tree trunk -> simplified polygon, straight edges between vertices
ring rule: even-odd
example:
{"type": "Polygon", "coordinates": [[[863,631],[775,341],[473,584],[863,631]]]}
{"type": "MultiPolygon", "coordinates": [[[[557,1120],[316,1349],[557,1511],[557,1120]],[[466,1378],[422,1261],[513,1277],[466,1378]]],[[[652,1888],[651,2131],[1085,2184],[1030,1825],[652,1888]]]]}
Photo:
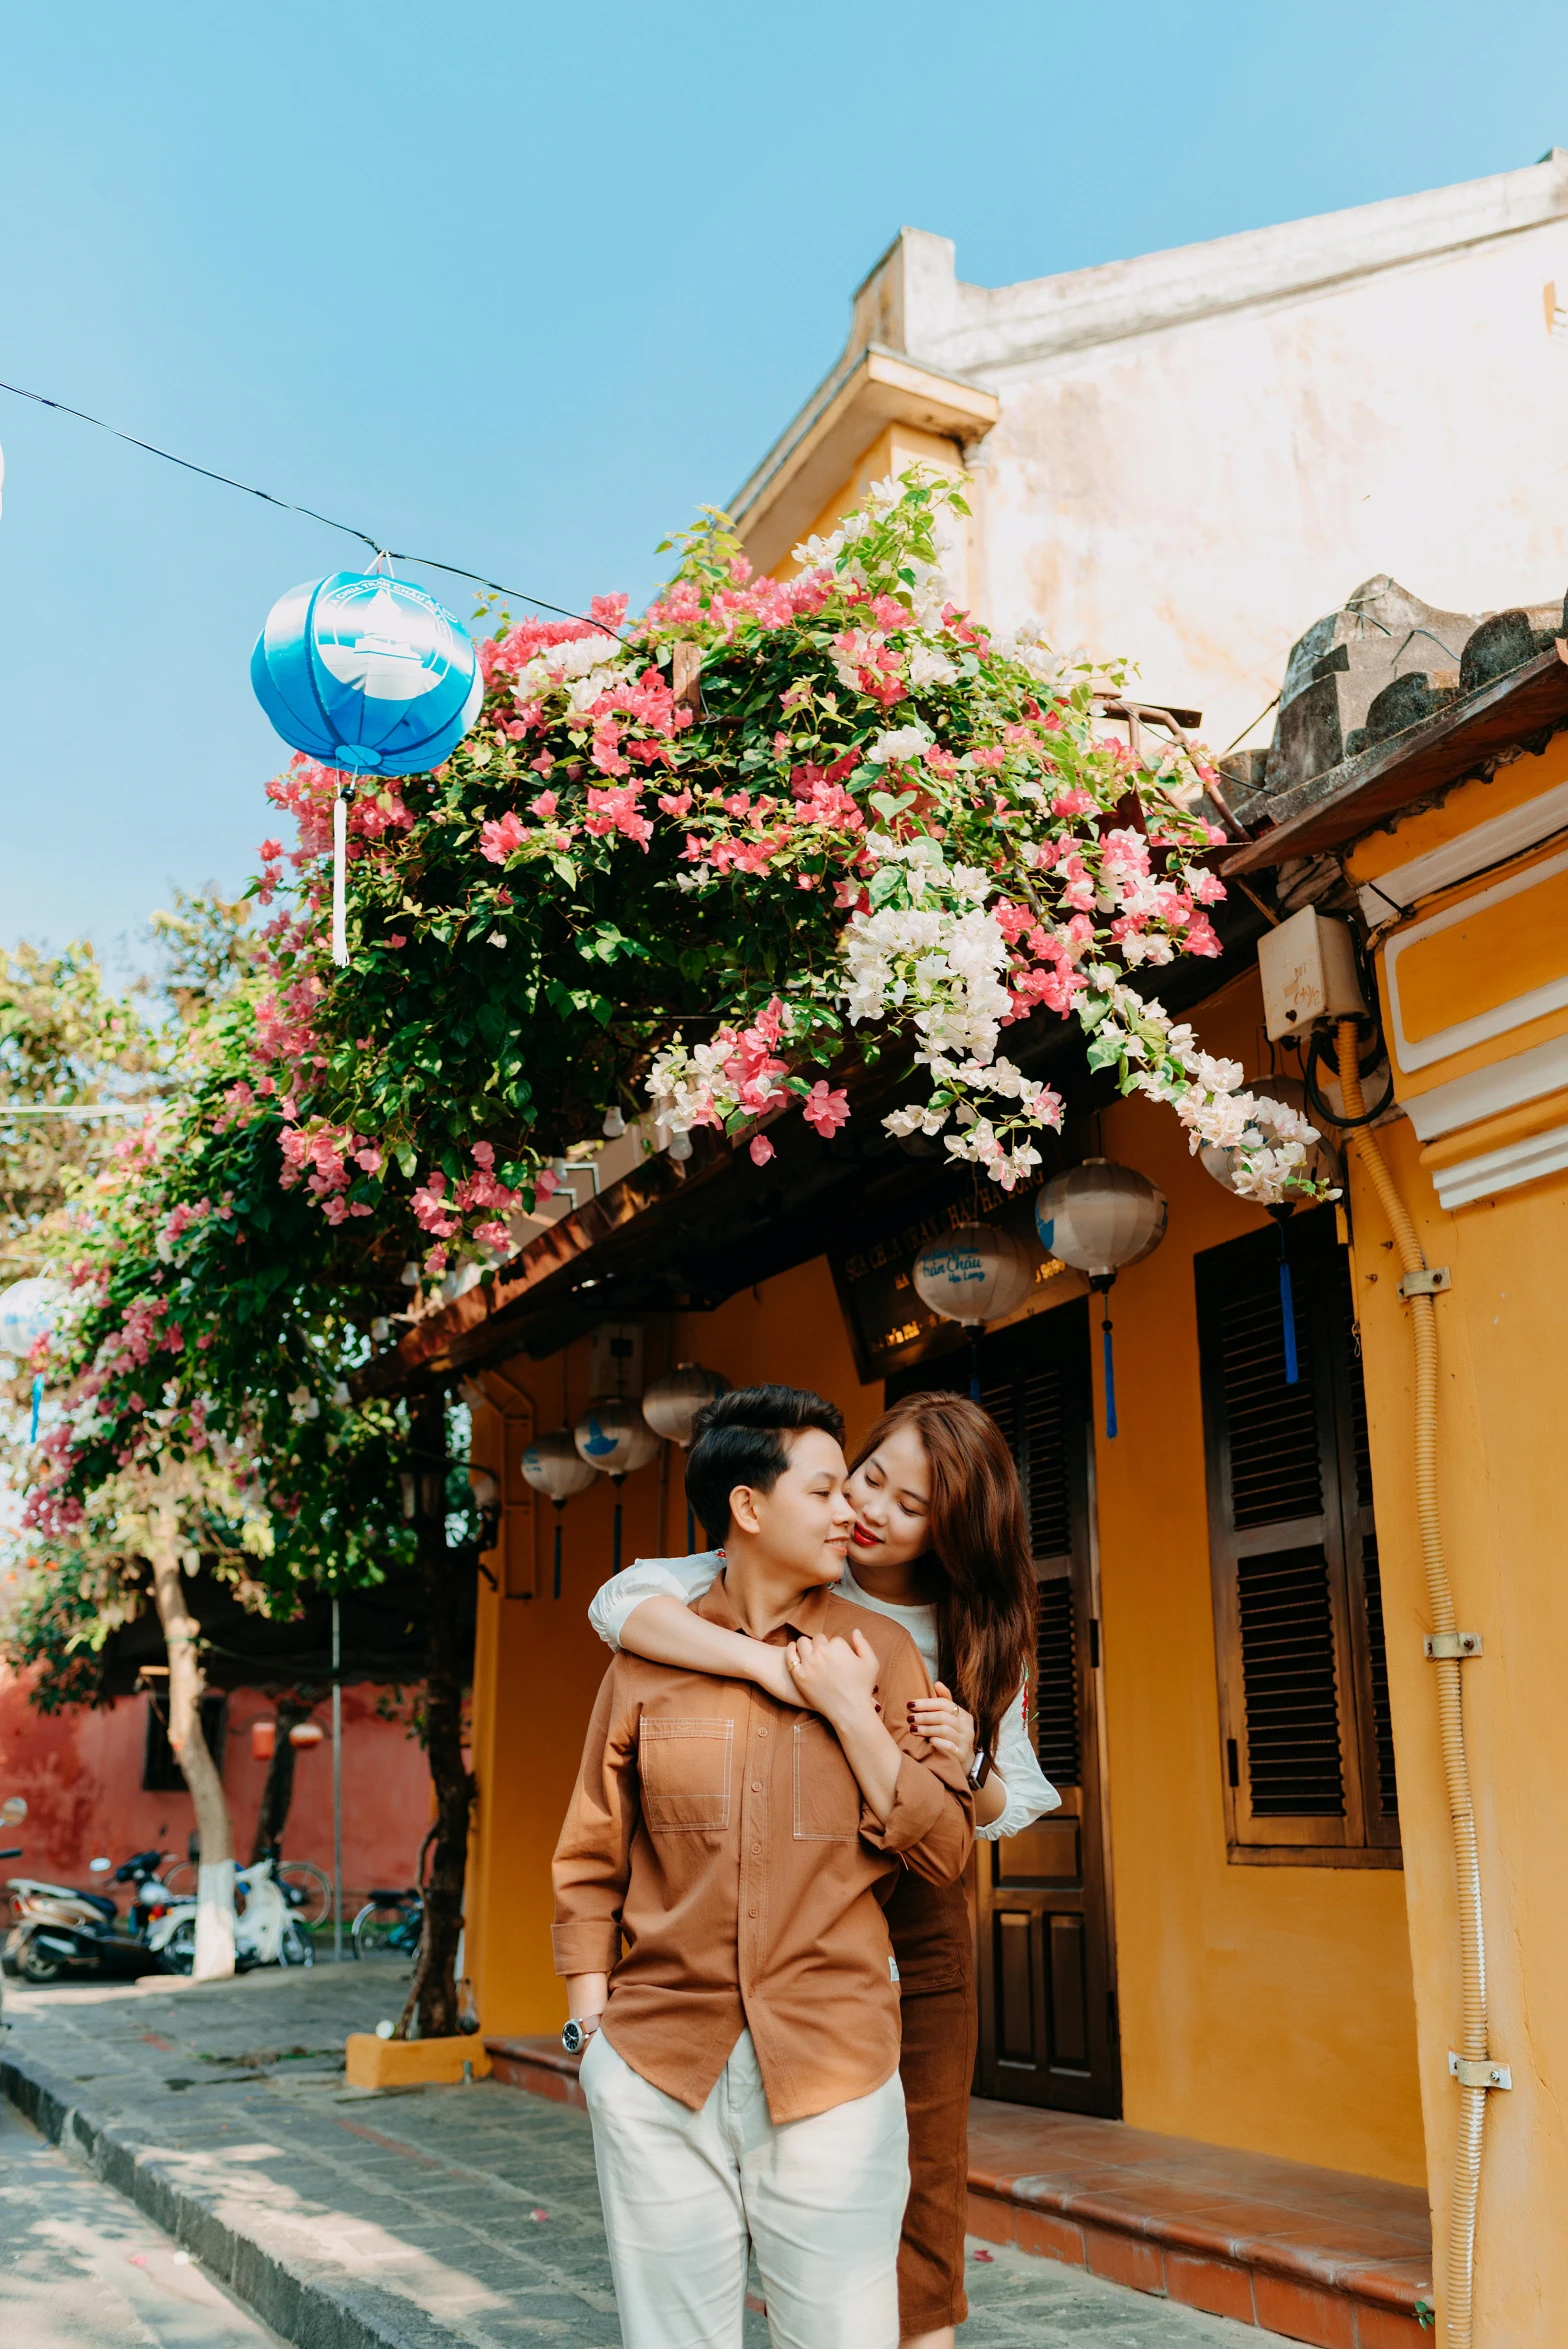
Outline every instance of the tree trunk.
{"type": "Polygon", "coordinates": [[[288,1734],[293,1725],[308,1718],[314,1707],[296,1694],[286,1694],[277,1701],[274,1748],[260,1804],[251,1853],[252,1865],[268,1857],[274,1845],[280,1845],[291,1806],[296,1752],[288,1734]]]}
{"type": "Polygon", "coordinates": [[[435,1844],[420,1947],[397,2037],[455,2035],[460,2027],[455,1962],[462,1923],[468,1832],[474,1782],[463,1764],[461,1726],[463,1692],[454,1619],[454,1593],[446,1546],[444,1400],[440,1394],[420,1400],[414,1417],[413,1442],[419,1562],[427,1612],[426,1745],[436,1805],[435,1844]]]}
{"type": "Polygon", "coordinates": [[[149,1512],[149,1548],[156,1606],[165,1642],[169,1668],[169,1740],[193,1800],[200,1851],[194,1979],[222,1979],[233,1975],[235,1955],[234,1857],[231,1826],[221,1778],[203,1736],[199,1709],[206,1684],[197,1646],[200,1625],[187,1613],[180,1557],[178,1514],[171,1500],[161,1500],[149,1512]]]}

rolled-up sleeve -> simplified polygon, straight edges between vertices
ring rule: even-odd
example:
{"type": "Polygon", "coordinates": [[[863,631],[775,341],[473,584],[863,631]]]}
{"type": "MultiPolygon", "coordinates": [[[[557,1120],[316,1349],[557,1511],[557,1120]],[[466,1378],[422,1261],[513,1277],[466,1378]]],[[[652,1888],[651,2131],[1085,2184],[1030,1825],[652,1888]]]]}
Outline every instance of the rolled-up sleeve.
{"type": "Polygon", "coordinates": [[[902,1652],[883,1667],[879,1685],[883,1718],[902,1754],[892,1809],[885,1824],[863,1803],[860,1834],[869,1845],[900,1858],[913,1873],[939,1885],[956,1881],[966,1866],[974,1843],[973,1798],[958,1763],[935,1752],[927,1740],[904,1728],[909,1700],[930,1694],[930,1684],[913,1643],[904,1638],[902,1652]]]}
{"type": "Polygon", "coordinates": [[[622,1915],[629,1876],[631,1843],[639,1813],[634,1724],[621,1718],[617,1698],[617,1668],[613,1663],[603,1679],[587,1734],[580,1771],[555,1852],[552,1871],[555,1900],[553,1949],[556,1974],[610,1973],[620,1956],[622,1915]]]}

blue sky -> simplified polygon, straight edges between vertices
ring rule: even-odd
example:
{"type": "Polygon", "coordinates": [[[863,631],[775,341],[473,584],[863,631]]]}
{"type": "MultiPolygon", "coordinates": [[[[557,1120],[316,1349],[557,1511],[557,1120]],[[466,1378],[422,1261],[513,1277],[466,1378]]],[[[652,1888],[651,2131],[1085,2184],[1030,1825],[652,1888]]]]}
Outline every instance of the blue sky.
{"type": "MultiPolygon", "coordinates": [[[[1568,11],[1519,0],[1483,23],[1454,0],[1388,0],[1351,18],[1256,0],[995,1],[965,14],[935,0],[799,0],[789,9],[725,0],[433,11],[406,0],[270,0],[265,11],[182,4],[118,11],[98,1],[84,10],[8,12],[0,112],[0,373],[284,496],[567,605],[616,587],[640,600],[660,574],[655,542],[703,502],[723,502],[839,351],[852,287],[904,222],[953,236],[965,278],[1000,284],[1514,168],[1568,137],[1568,11]]],[[[261,786],[284,755],[249,693],[248,651],[282,589],[355,560],[353,542],[178,472],[82,426],[0,394],[7,473],[0,554],[0,943],[90,936],[122,973],[146,960],[143,924],[173,883],[238,885],[270,824],[261,786]]],[[[424,575],[467,618],[466,590],[424,575]]]]}

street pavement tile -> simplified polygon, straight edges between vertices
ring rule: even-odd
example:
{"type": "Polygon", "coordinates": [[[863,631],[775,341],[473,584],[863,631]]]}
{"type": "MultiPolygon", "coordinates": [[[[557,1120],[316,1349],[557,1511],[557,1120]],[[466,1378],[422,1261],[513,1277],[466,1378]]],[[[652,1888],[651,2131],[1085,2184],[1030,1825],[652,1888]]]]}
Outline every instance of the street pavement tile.
{"type": "MultiPolygon", "coordinates": [[[[554,2349],[618,2349],[619,2340],[586,2113],[494,2082],[390,2094],[354,2095],[325,2061],[272,2061],[250,2078],[224,2073],[221,2061],[301,2045],[324,2050],[400,2007],[407,1967],[385,1962],[250,1977],[229,1985],[10,1993],[6,2001],[17,2047],[75,2083],[83,2113],[128,2133],[250,2240],[303,2273],[351,2283],[393,2305],[416,2308],[464,2349],[536,2342],[554,2349]],[[202,2080],[202,2089],[169,2090],[169,2079],[202,2080]]],[[[972,2313],[960,2349],[1284,2349],[1278,2337],[1124,2289],[1087,2273],[971,2237],[967,2278],[972,2313]]],[[[745,2317],[745,2349],[768,2349],[765,2317],[753,2306],[745,2317]]]]}

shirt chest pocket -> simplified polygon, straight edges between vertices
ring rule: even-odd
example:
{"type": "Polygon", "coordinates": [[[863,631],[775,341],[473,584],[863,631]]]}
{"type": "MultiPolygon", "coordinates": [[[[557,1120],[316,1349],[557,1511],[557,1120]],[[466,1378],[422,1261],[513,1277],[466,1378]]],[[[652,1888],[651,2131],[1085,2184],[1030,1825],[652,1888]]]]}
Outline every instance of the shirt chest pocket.
{"type": "Polygon", "coordinates": [[[651,1832],[722,1831],[730,1826],[734,1723],[719,1717],[643,1717],[639,1731],[639,1756],[643,1818],[651,1832]]]}
{"type": "Polygon", "coordinates": [[[850,1841],[858,1836],[861,1811],[861,1792],[833,1731],[825,1722],[814,1718],[795,1722],[793,1730],[793,1832],[795,1840],[850,1841]]]}

